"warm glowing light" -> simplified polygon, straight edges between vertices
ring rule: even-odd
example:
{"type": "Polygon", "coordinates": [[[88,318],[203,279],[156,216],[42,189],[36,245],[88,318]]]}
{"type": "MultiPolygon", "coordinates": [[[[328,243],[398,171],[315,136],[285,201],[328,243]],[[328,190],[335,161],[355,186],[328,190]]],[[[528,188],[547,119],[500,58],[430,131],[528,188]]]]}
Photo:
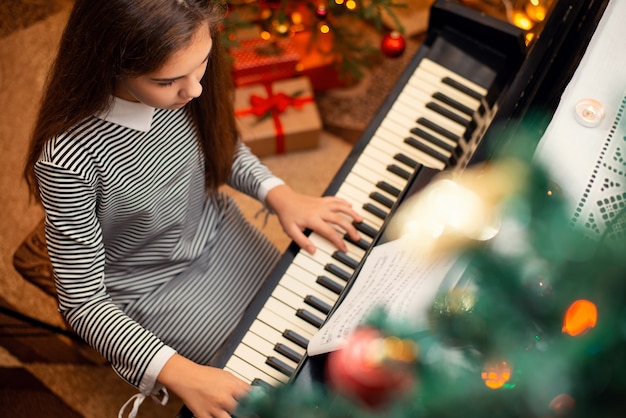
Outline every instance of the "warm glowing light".
{"type": "Polygon", "coordinates": [[[348,0],[346,3],[346,8],[350,10],[355,10],[357,6],[356,2],[353,0],[348,0]]]}
{"type": "Polygon", "coordinates": [[[594,303],[587,300],[578,300],[573,303],[570,306],[567,310],[565,316],[562,331],[572,336],[576,336],[581,334],[596,326],[598,317],[597,307],[594,303]]]}
{"type": "Polygon", "coordinates": [[[337,5],[341,5],[345,2],[342,0],[335,0],[335,2],[337,5]]]}
{"type": "Polygon", "coordinates": [[[511,367],[504,361],[492,363],[486,365],[481,374],[483,380],[488,388],[496,390],[502,387],[510,380],[511,376],[511,367]]]}
{"type": "Polygon", "coordinates": [[[525,11],[528,17],[535,22],[539,22],[544,21],[547,13],[547,11],[543,1],[539,0],[530,0],[525,7],[525,11]]]}
{"type": "Polygon", "coordinates": [[[534,22],[523,12],[519,11],[514,11],[513,14],[512,19],[512,23],[516,26],[524,30],[529,30],[534,26],[534,22]]]}
{"type": "Polygon", "coordinates": [[[330,27],[326,24],[320,24],[319,26],[319,30],[320,32],[325,34],[330,32],[330,27]]]}
{"type": "Polygon", "coordinates": [[[302,14],[298,12],[293,12],[290,17],[293,24],[297,25],[302,24],[303,20],[302,14]]]}
{"type": "Polygon", "coordinates": [[[272,38],[272,36],[270,32],[266,31],[262,31],[260,35],[260,37],[264,40],[268,40],[272,38]]]}

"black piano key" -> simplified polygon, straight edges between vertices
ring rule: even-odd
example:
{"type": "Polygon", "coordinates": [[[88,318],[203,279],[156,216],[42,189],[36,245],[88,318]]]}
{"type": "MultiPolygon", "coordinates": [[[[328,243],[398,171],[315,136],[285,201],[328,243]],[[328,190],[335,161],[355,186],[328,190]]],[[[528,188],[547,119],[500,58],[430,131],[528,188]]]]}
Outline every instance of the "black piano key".
{"type": "Polygon", "coordinates": [[[391,209],[394,203],[395,202],[384,195],[378,192],[373,192],[368,196],[373,200],[377,202],[390,209],[391,209]]]}
{"type": "Polygon", "coordinates": [[[390,172],[395,174],[406,180],[410,179],[411,173],[396,165],[397,164],[392,164],[388,166],[387,165],[387,170],[390,172]]]}
{"type": "Polygon", "coordinates": [[[324,270],[329,272],[333,274],[335,276],[347,282],[351,277],[352,274],[333,264],[326,264],[324,268],[324,270]]]}
{"type": "Polygon", "coordinates": [[[343,286],[340,285],[329,278],[327,276],[321,275],[316,278],[316,283],[317,283],[329,290],[339,295],[343,289],[343,286]]]}
{"type": "Polygon", "coordinates": [[[471,117],[473,116],[474,110],[467,106],[459,102],[440,92],[436,92],[431,96],[434,98],[461,112],[471,117]]]}
{"type": "Polygon", "coordinates": [[[365,250],[369,249],[370,245],[371,247],[371,242],[368,241],[362,238],[361,238],[357,240],[352,239],[348,234],[345,234],[343,238],[347,241],[355,245],[359,248],[365,250]]]}
{"type": "Polygon", "coordinates": [[[345,253],[340,251],[336,251],[332,253],[332,258],[341,262],[345,265],[355,270],[359,263],[359,262],[351,257],[345,253]]]}
{"type": "Polygon", "coordinates": [[[395,197],[399,197],[401,190],[400,190],[394,186],[384,181],[381,181],[376,184],[376,188],[377,187],[386,192],[394,196],[395,197]]]}
{"type": "Polygon", "coordinates": [[[469,87],[464,85],[449,77],[444,77],[441,81],[442,83],[454,88],[475,99],[479,100],[484,99],[482,95],[469,87]]]}
{"type": "Polygon", "coordinates": [[[323,320],[312,313],[305,309],[300,308],[296,310],[296,316],[301,319],[314,326],[317,328],[321,328],[322,324],[323,324],[323,320]]]}
{"type": "Polygon", "coordinates": [[[295,370],[294,368],[286,364],[282,361],[275,357],[271,356],[267,358],[265,363],[279,371],[285,375],[289,377],[292,376],[295,370]]]}
{"type": "Polygon", "coordinates": [[[304,337],[303,337],[296,332],[291,330],[285,330],[282,334],[283,337],[297,345],[302,348],[306,349],[308,346],[309,340],[304,337]]]}
{"type": "Polygon", "coordinates": [[[458,114],[444,107],[437,103],[433,102],[426,103],[426,108],[432,110],[448,119],[453,121],[466,128],[469,123],[467,119],[458,115],[458,114]]]}
{"type": "Polygon", "coordinates": [[[333,307],[317,297],[313,295],[307,295],[304,300],[306,304],[313,307],[314,308],[326,315],[328,315],[333,307]]]}
{"type": "Polygon", "coordinates": [[[420,164],[416,161],[409,157],[403,154],[399,153],[395,155],[394,154],[394,159],[412,168],[413,169],[417,168],[420,164]]]}
{"type": "MultiPolygon", "coordinates": [[[[418,127],[410,129],[410,132],[414,135],[428,142],[445,150],[449,152],[454,153],[460,148],[450,144],[444,141],[418,127]]],[[[403,141],[411,146],[415,146],[414,139],[410,137],[408,137],[403,141]]]]}
{"type": "Polygon", "coordinates": [[[438,160],[443,162],[447,165],[456,165],[456,159],[453,155],[449,157],[441,153],[425,144],[419,141],[415,140],[413,141],[404,141],[411,144],[412,146],[438,160]]]}
{"type": "Polygon", "coordinates": [[[387,212],[370,203],[367,203],[362,206],[364,210],[370,213],[383,220],[387,218],[388,214],[387,212]]]}
{"type": "Polygon", "coordinates": [[[273,386],[263,380],[259,378],[254,378],[251,383],[251,386],[260,387],[264,389],[269,390],[273,388],[273,386]]]}
{"type": "Polygon", "coordinates": [[[357,230],[358,231],[370,237],[370,238],[374,238],[378,235],[378,230],[375,228],[369,225],[364,222],[353,222],[353,224],[357,230]]]}
{"type": "Polygon", "coordinates": [[[460,141],[460,137],[457,135],[440,126],[426,118],[420,117],[416,122],[421,125],[426,127],[451,140],[455,143],[457,143],[460,141]]]}
{"type": "Polygon", "coordinates": [[[302,357],[299,353],[295,351],[286,345],[281,343],[277,343],[274,348],[275,351],[283,355],[293,361],[297,363],[301,361],[302,357]]]}

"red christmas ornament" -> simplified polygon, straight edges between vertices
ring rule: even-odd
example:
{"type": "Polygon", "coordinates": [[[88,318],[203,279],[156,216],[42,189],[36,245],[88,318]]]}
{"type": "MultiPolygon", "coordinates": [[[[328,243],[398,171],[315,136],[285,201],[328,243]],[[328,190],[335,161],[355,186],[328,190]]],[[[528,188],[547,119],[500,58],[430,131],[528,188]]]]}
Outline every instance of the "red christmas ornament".
{"type": "Polygon", "coordinates": [[[385,56],[391,58],[395,58],[401,56],[405,50],[406,44],[404,37],[397,31],[392,31],[384,36],[381,43],[381,50],[385,56]]]}
{"type": "Polygon", "coordinates": [[[326,5],[322,4],[318,5],[315,11],[316,16],[321,19],[325,19],[327,17],[328,11],[326,5]]]}
{"type": "Polygon", "coordinates": [[[331,388],[349,398],[359,401],[369,408],[376,409],[382,408],[395,398],[404,394],[413,386],[414,378],[411,364],[415,359],[414,343],[396,338],[383,336],[378,330],[371,328],[360,328],[354,332],[342,349],[332,352],[328,357],[326,373],[331,388]]]}

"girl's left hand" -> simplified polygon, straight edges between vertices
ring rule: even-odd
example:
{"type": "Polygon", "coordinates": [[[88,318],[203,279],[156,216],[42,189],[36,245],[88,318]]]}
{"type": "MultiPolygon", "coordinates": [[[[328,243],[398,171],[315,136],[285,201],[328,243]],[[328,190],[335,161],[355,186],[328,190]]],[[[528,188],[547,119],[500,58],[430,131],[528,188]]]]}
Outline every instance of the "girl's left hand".
{"type": "Polygon", "coordinates": [[[307,229],[313,230],[329,240],[341,251],[347,252],[347,246],[343,239],[344,234],[339,231],[337,227],[344,231],[354,240],[359,240],[359,234],[352,222],[359,222],[363,220],[362,216],[352,209],[351,204],[343,199],[331,196],[315,197],[306,195],[296,192],[286,185],[281,185],[270,190],[266,197],[266,203],[277,215],[284,231],[302,248],[311,254],[315,252],[316,248],[314,244],[303,232],[307,229]]]}

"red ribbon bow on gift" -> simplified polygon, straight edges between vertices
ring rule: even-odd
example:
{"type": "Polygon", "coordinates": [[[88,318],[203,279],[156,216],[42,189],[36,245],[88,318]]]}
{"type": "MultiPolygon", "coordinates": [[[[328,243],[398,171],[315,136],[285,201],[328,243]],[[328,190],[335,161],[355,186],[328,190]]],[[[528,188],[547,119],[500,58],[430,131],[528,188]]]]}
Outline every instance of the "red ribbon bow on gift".
{"type": "Polygon", "coordinates": [[[298,109],[302,107],[303,105],[314,101],[313,97],[297,97],[301,92],[299,91],[290,96],[282,92],[275,94],[272,91],[271,83],[265,83],[264,86],[268,95],[265,98],[255,94],[250,95],[250,102],[251,108],[247,109],[243,109],[235,112],[236,116],[242,116],[250,114],[254,114],[259,120],[263,119],[267,116],[273,117],[276,133],[276,153],[281,155],[285,150],[285,140],[282,125],[279,117],[288,107],[292,106],[298,109]]]}

